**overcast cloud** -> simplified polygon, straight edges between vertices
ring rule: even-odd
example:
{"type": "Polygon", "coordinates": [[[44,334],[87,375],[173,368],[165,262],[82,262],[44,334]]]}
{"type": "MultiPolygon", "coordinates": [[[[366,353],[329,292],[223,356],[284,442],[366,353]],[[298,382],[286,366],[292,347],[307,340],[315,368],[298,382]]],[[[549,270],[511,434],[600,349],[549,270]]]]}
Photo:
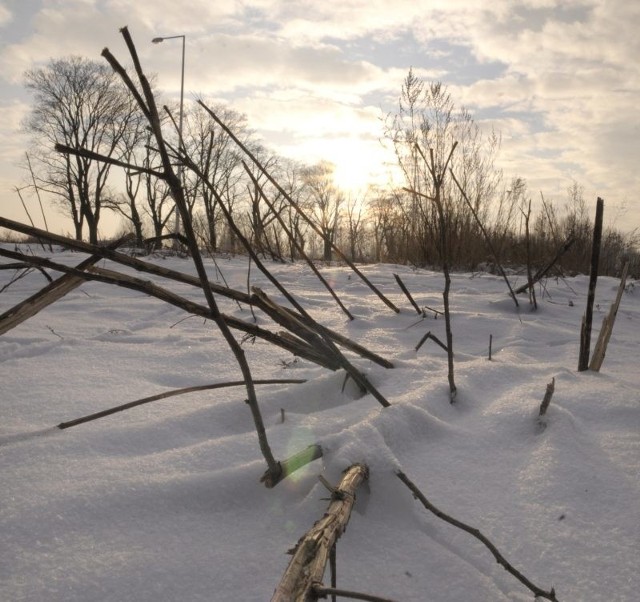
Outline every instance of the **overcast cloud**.
{"type": "Polygon", "coordinates": [[[392,108],[410,66],[423,78],[440,80],[449,86],[455,101],[468,107],[480,124],[500,130],[503,141],[500,159],[507,176],[524,176],[534,199],[542,193],[561,202],[573,180],[584,185],[588,202],[604,196],[610,218],[626,205],[628,213],[617,225],[626,229],[640,226],[639,123],[636,110],[640,100],[640,3],[623,0],[525,1],[387,0],[247,0],[191,0],[183,3],[172,0],[1,0],[0,9],[0,189],[1,214],[24,220],[13,187],[21,185],[23,176],[17,165],[26,148],[24,138],[16,133],[30,101],[22,86],[23,72],[52,58],[77,54],[98,59],[105,45],[125,62],[128,57],[118,29],[128,24],[146,71],[158,74],[158,85],[168,99],[179,96],[180,40],[151,45],[151,37],[187,34],[186,97],[211,97],[247,114],[249,123],[275,151],[306,161],[328,159],[337,164],[337,181],[347,187],[387,181],[390,156],[380,145],[383,115],[392,108]]]}

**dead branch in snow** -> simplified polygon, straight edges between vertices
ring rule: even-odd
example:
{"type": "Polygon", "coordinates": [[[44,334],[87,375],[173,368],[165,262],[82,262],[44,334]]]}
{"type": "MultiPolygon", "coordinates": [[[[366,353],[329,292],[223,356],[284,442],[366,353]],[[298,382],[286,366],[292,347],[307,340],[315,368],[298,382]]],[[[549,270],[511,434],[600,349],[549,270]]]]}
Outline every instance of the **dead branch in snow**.
{"type": "Polygon", "coordinates": [[[363,392],[370,392],[383,407],[387,407],[391,404],[385,398],[356,367],[351,364],[344,355],[339,352],[328,337],[320,336],[314,326],[315,324],[306,313],[299,317],[279,306],[270,300],[265,293],[257,287],[252,287],[252,291],[262,302],[261,308],[273,319],[304,340],[313,347],[321,349],[330,357],[334,357],[339,364],[359,386],[363,392]]]}
{"type": "Polygon", "coordinates": [[[532,286],[548,274],[551,269],[559,260],[571,247],[574,243],[576,239],[573,237],[569,237],[561,247],[559,248],[554,257],[545,267],[537,271],[535,275],[532,277],[531,282],[527,281],[528,282],[515,290],[515,294],[520,294],[526,291],[531,286],[532,286]]]}
{"type": "Polygon", "coordinates": [[[477,529],[470,526],[446,514],[433,505],[413,482],[401,471],[397,471],[396,475],[409,489],[416,499],[420,501],[425,508],[444,521],[470,534],[484,544],[491,552],[498,563],[538,597],[544,598],[554,602],[558,602],[553,588],[548,592],[535,585],[509,563],[490,540],[477,529]]]}
{"type": "MultiPolygon", "coordinates": [[[[191,393],[224,388],[235,387],[244,385],[244,381],[232,381],[226,382],[194,386],[176,389],[143,398],[108,409],[56,425],[58,429],[62,430],[92,421],[145,404],[175,396],[191,393]]],[[[307,381],[303,379],[264,379],[262,380],[254,380],[254,385],[291,384],[301,384],[307,381]]]]}
{"type": "Polygon", "coordinates": [[[598,339],[595,346],[589,369],[593,371],[599,371],[605,358],[606,351],[613,329],[619,306],[621,301],[622,295],[625,289],[629,265],[628,259],[624,265],[615,301],[611,306],[608,314],[604,317],[598,339]]]}
{"type": "Polygon", "coordinates": [[[545,394],[540,406],[539,413],[539,418],[545,416],[547,410],[550,404],[555,388],[555,377],[553,377],[551,382],[547,384],[545,394]]]}
{"type": "MultiPolygon", "coordinates": [[[[216,114],[200,99],[198,102],[225,132],[252,161],[278,191],[290,204],[293,208],[318,235],[324,240],[327,239],[315,222],[309,218],[299,205],[278,183],[249,149],[235,135],[227,125],[222,122],[216,114]]],[[[374,285],[364,275],[333,242],[329,240],[331,247],[338,255],[360,278],[387,306],[397,313],[399,313],[399,309],[374,285]]]]}
{"type": "MultiPolygon", "coordinates": [[[[48,275],[50,284],[31,296],[0,315],[0,336],[36,314],[43,309],[61,298],[79,286],[85,279],[68,273],[58,279],[52,282],[48,275]]],[[[82,271],[100,261],[100,256],[93,255],[76,266],[77,270],[82,271]]],[[[115,249],[132,237],[128,235],[107,246],[110,249],[115,249]]],[[[38,269],[46,274],[42,266],[36,265],[38,269]]],[[[26,261],[20,262],[29,265],[35,265],[26,261]]]]}
{"type": "Polygon", "coordinates": [[[362,464],[354,464],[347,469],[331,497],[331,501],[324,515],[298,542],[291,552],[293,556],[285,572],[272,597],[270,602],[304,602],[317,598],[314,588],[321,584],[330,553],[336,541],[346,529],[356,497],[356,491],[361,484],[368,479],[368,468],[362,464]]]}
{"type": "Polygon", "coordinates": [[[414,351],[418,351],[427,340],[430,339],[440,346],[444,351],[448,353],[448,348],[438,337],[434,335],[429,331],[424,335],[416,346],[414,351]]]}
{"type": "Polygon", "coordinates": [[[424,313],[417,304],[413,298],[411,294],[398,274],[393,274],[395,279],[402,291],[419,315],[424,315],[424,313]]]}

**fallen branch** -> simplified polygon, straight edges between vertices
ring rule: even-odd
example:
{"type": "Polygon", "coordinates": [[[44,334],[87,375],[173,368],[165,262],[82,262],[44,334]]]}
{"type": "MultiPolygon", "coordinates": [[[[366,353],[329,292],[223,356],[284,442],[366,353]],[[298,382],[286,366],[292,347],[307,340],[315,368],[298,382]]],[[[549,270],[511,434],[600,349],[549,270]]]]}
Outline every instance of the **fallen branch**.
{"type": "Polygon", "coordinates": [[[497,562],[538,597],[544,598],[554,602],[558,602],[553,588],[548,592],[538,587],[530,581],[507,561],[492,542],[477,529],[449,516],[431,504],[421,491],[418,488],[403,472],[397,470],[396,475],[409,489],[413,493],[414,497],[420,501],[425,508],[446,522],[468,533],[480,541],[491,551],[497,562]]]}
{"type": "MultiPolygon", "coordinates": [[[[73,239],[50,233],[0,216],[0,226],[28,235],[41,237],[46,240],[110,260],[142,272],[201,288],[202,284],[199,278],[194,276],[149,263],[106,247],[101,247],[73,239]]],[[[394,368],[392,363],[351,340],[315,322],[315,327],[318,332],[330,338],[343,347],[386,368],[394,368]]],[[[237,302],[260,307],[255,296],[209,281],[208,286],[215,294],[229,298],[237,302]]],[[[0,248],[0,255],[66,272],[70,269],[66,267],[52,267],[54,263],[46,264],[46,260],[12,252],[0,248]]],[[[245,332],[250,332],[251,328],[244,328],[245,332]]],[[[224,317],[231,324],[229,316],[224,317]]],[[[93,279],[88,276],[84,279],[93,279]]]]}
{"type": "Polygon", "coordinates": [[[355,500],[356,489],[368,478],[368,468],[362,464],[354,464],[346,470],[338,486],[324,515],[299,541],[292,552],[293,556],[285,572],[272,597],[270,602],[304,602],[315,599],[314,588],[321,584],[326,565],[332,548],[337,540],[346,529],[355,500]]]}
{"type": "MultiPolygon", "coordinates": [[[[172,390],[130,402],[102,411],[56,425],[58,429],[62,430],[114,414],[145,404],[175,396],[201,391],[240,386],[244,386],[244,381],[233,381],[204,385],[200,385],[172,390]]],[[[306,380],[300,379],[269,379],[265,380],[254,380],[254,385],[289,384],[301,384],[306,382],[306,380]]]]}
{"type": "MultiPolygon", "coordinates": [[[[66,274],[52,282],[47,273],[50,284],[31,296],[0,315],[0,336],[36,314],[43,309],[61,298],[82,284],[84,278],[70,274],[66,274]]],[[[76,266],[76,270],[82,271],[100,261],[100,256],[93,255],[76,266]]],[[[109,245],[107,249],[115,249],[132,237],[127,235],[109,245]]],[[[28,256],[23,255],[26,259],[20,263],[31,265],[35,267],[45,274],[44,266],[36,265],[29,261],[28,256]]]]}

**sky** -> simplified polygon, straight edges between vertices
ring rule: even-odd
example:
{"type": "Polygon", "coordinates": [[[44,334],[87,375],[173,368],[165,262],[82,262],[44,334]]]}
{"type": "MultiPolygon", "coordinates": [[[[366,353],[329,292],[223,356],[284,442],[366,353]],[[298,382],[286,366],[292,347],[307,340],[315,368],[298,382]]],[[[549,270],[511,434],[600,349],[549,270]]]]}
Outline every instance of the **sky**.
{"type": "Polygon", "coordinates": [[[467,107],[480,127],[497,130],[503,139],[498,161],[507,178],[524,177],[535,204],[541,194],[563,206],[572,182],[582,185],[588,205],[595,212],[595,197],[605,198],[605,221],[627,232],[640,226],[640,161],[638,105],[640,100],[640,3],[623,0],[494,0],[490,3],[456,0],[323,0],[190,0],[186,3],[166,0],[0,0],[0,213],[7,217],[27,221],[15,189],[25,184],[28,173],[21,167],[28,142],[19,127],[29,108],[30,98],[23,86],[23,73],[54,58],[79,55],[98,60],[104,46],[125,64],[129,58],[119,31],[125,24],[132,35],[145,71],[156,74],[164,99],[179,99],[181,39],[152,44],[152,37],[186,35],[185,99],[208,98],[247,115],[249,126],[277,153],[309,163],[327,159],[336,165],[335,182],[348,191],[361,191],[369,184],[384,184],[395,177],[392,151],[383,144],[385,116],[397,106],[402,83],[411,67],[421,79],[446,83],[457,105],[467,107]]]}

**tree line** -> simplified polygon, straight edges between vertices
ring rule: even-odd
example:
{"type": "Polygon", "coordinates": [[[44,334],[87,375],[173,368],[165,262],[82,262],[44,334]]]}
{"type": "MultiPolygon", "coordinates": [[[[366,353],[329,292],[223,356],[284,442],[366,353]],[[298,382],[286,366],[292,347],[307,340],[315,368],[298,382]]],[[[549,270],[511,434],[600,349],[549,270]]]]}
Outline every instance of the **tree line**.
{"type": "MultiPolygon", "coordinates": [[[[213,112],[260,161],[279,184],[277,188],[259,170],[244,163],[239,147],[208,111],[206,99],[185,103],[182,140],[178,135],[175,106],[168,106],[163,116],[173,144],[189,213],[201,246],[211,252],[238,251],[237,229],[259,253],[277,260],[296,260],[303,254],[330,262],[336,245],[351,261],[388,262],[426,267],[441,265],[444,254],[453,269],[490,269],[497,264],[519,267],[529,263],[540,264],[568,244],[560,265],[571,272],[588,271],[592,226],[589,205],[578,182],[569,188],[565,199],[551,201],[542,197],[534,214],[531,209],[531,194],[523,177],[506,182],[496,163],[500,145],[499,133],[483,132],[466,109],[457,107],[445,84],[418,79],[410,70],[404,81],[396,108],[386,116],[383,137],[393,148],[407,186],[370,189],[356,199],[335,186],[331,161],[308,165],[277,155],[262,144],[243,115],[228,107],[212,104],[213,112]],[[293,199],[303,211],[296,211],[288,199],[293,199]]],[[[152,175],[160,160],[143,113],[110,66],[74,55],[26,72],[25,83],[34,99],[24,127],[33,140],[27,159],[31,175],[29,186],[72,220],[76,239],[98,243],[103,210],[120,215],[123,230],[133,232],[138,245],[158,248],[166,234],[173,232],[175,204],[166,184],[152,175]],[[81,156],[56,152],[55,144],[88,150],[81,156]],[[110,170],[117,163],[139,166],[124,172],[110,170]],[[112,163],[96,160],[91,153],[112,159],[112,163]]],[[[638,235],[610,227],[604,232],[601,274],[616,275],[624,258],[631,259],[631,273],[639,272],[638,235]]]]}

